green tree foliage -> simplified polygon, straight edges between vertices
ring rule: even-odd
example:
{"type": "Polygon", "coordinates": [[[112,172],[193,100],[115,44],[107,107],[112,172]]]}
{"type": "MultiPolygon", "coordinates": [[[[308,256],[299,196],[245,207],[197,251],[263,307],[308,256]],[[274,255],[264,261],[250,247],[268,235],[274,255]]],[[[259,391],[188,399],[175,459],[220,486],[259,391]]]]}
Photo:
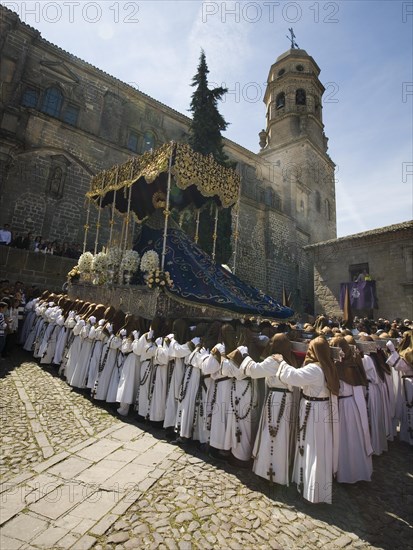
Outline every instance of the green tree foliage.
{"type": "MultiPolygon", "coordinates": [[[[189,143],[194,150],[205,155],[212,154],[215,160],[222,165],[233,168],[234,166],[224,152],[221,132],[226,130],[228,124],[218,110],[218,102],[228,90],[222,87],[209,89],[207,76],[209,72],[204,51],[202,49],[197,72],[192,81],[192,85],[195,89],[193,93],[190,108],[192,115],[192,121],[190,126],[189,143]]],[[[222,207],[219,211],[215,261],[219,263],[227,263],[230,259],[232,253],[231,246],[231,209],[222,207]]],[[[215,202],[209,202],[200,214],[199,239],[199,244],[207,253],[212,254],[213,246],[213,236],[215,220],[215,202]]]]}
{"type": "Polygon", "coordinates": [[[217,162],[224,165],[228,164],[228,158],[224,152],[223,147],[221,132],[226,130],[228,124],[218,110],[218,102],[223,96],[227,92],[226,88],[220,87],[209,90],[207,76],[209,72],[204,51],[201,51],[200,60],[197,73],[192,80],[192,87],[195,87],[190,106],[190,111],[192,114],[192,121],[190,127],[189,143],[194,150],[205,155],[212,154],[217,162]]]}

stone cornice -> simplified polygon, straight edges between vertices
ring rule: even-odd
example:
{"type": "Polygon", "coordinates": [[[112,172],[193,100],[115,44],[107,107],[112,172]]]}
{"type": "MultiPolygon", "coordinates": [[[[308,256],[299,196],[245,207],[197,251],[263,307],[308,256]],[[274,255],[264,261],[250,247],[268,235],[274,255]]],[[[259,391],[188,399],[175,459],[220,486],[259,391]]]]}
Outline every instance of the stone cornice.
{"type": "Polygon", "coordinates": [[[400,237],[396,233],[411,231],[413,236],[413,220],[383,227],[351,235],[309,245],[304,248],[309,249],[314,249],[322,247],[335,246],[342,243],[344,244],[348,243],[354,246],[354,243],[350,241],[365,240],[371,240],[377,237],[378,238],[383,240],[387,238],[396,239],[400,237]]]}

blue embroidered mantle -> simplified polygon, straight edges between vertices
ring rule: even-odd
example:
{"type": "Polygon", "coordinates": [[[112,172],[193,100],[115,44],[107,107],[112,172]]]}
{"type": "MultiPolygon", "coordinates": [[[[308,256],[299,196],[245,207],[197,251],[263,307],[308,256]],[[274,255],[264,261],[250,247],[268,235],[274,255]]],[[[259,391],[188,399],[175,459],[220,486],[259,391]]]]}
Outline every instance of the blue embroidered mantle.
{"type": "MultiPolygon", "coordinates": [[[[243,281],[216,263],[180,229],[169,228],[167,234],[167,241],[165,261],[165,271],[169,271],[174,286],[165,290],[173,298],[185,301],[193,305],[208,306],[219,309],[227,313],[234,312],[248,316],[258,316],[271,319],[285,319],[293,315],[293,310],[279,304],[276,300],[243,281]]],[[[138,251],[141,256],[148,250],[155,250],[161,259],[163,240],[163,229],[155,229],[143,224],[142,230],[134,249],[138,251]]]]}

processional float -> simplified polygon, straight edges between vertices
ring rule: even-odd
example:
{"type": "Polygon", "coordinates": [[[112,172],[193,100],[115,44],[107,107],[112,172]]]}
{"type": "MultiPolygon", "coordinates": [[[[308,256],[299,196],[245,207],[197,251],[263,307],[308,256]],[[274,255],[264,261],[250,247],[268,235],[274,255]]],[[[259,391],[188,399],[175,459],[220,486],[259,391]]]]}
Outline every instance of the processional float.
{"type": "Polygon", "coordinates": [[[103,208],[110,209],[109,234],[108,248],[114,245],[114,234],[115,216],[122,216],[122,232],[116,244],[125,250],[138,223],[140,227],[139,235],[134,247],[141,256],[148,250],[154,250],[160,255],[160,271],[169,270],[174,285],[151,289],[144,285],[131,285],[126,288],[121,285],[105,285],[93,288],[89,285],[84,285],[84,294],[79,296],[81,284],[72,289],[78,297],[122,307],[142,316],[151,317],[158,315],[213,319],[251,317],[277,319],[290,317],[293,313],[291,309],[280,304],[254,287],[245,283],[235,275],[239,234],[239,212],[241,187],[240,176],[232,169],[218,164],[211,155],[205,156],[192,150],[188,144],[171,142],[163,145],[158,149],[130,159],[122,165],[117,165],[94,176],[87,194],[87,211],[84,240],[84,252],[88,241],[90,211],[92,204],[98,208],[94,246],[94,254],[98,251],[103,208]],[[232,272],[215,263],[219,211],[224,208],[232,208],[233,228],[233,243],[232,272]],[[214,204],[215,216],[212,232],[213,247],[211,257],[197,245],[199,238],[199,219],[201,210],[210,203],[214,204]],[[194,208],[196,213],[194,239],[190,239],[171,218],[172,211],[183,212],[188,208],[194,208]]]}

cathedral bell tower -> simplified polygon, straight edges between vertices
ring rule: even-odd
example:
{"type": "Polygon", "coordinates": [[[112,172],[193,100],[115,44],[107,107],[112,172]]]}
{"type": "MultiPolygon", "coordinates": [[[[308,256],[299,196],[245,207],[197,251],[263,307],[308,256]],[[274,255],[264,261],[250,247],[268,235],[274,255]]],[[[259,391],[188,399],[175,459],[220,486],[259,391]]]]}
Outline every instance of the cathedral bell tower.
{"type": "Polygon", "coordinates": [[[279,56],[274,64],[270,68],[264,100],[266,107],[266,129],[260,132],[260,157],[275,169],[282,180],[284,212],[297,221],[298,227],[307,233],[311,243],[336,238],[336,230],[334,164],[327,153],[328,141],[325,135],[322,113],[322,97],[325,89],[319,79],[320,69],[314,59],[292,41],[291,49],[279,56]]]}
{"type": "Polygon", "coordinates": [[[269,149],[283,145],[305,136],[309,136],[317,148],[324,153],[327,151],[327,139],[324,134],[324,126],[322,120],[322,96],[325,90],[318,78],[320,70],[314,59],[301,49],[291,49],[280,56],[270,69],[264,101],[266,105],[267,117],[267,122],[264,141],[261,133],[261,147],[269,149]]]}

